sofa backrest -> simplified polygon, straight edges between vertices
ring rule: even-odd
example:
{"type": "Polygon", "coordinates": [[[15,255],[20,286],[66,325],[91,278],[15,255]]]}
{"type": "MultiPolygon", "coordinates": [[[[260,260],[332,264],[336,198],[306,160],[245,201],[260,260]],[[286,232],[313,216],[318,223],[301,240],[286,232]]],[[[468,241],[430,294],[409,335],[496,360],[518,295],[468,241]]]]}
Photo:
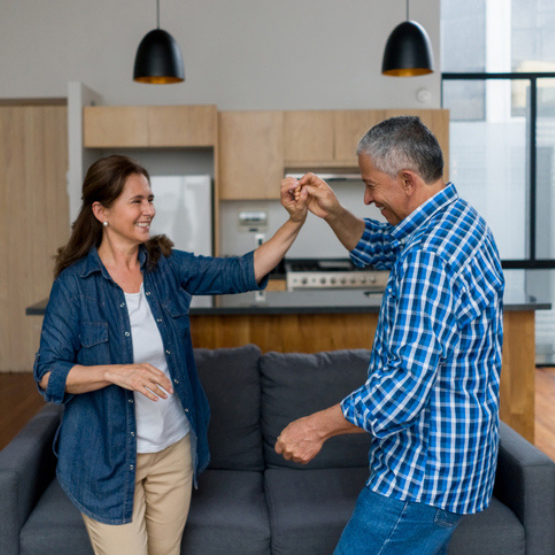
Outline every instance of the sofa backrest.
{"type": "Polygon", "coordinates": [[[274,451],[274,445],[283,428],[292,421],[336,404],[349,394],[366,382],[370,351],[364,349],[323,352],[312,354],[289,353],[285,354],[272,352],[262,355],[260,366],[262,377],[262,429],[265,461],[268,467],[281,467],[315,469],[326,468],[367,467],[370,442],[369,434],[348,434],[332,438],[325,443],[321,452],[307,466],[285,460],[274,451]]]}
{"type": "Polygon", "coordinates": [[[247,345],[242,347],[223,349],[195,349],[194,354],[199,376],[210,405],[211,415],[208,436],[211,458],[209,468],[217,469],[262,471],[264,466],[260,420],[261,384],[259,369],[260,349],[254,345],[247,345]]]}

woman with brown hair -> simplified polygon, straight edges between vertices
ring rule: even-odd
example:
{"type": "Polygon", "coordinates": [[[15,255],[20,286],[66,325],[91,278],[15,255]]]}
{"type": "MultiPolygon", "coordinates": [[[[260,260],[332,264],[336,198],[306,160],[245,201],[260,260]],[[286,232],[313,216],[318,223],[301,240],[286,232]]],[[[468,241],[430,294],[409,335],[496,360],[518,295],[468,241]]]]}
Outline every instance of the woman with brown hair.
{"type": "Polygon", "coordinates": [[[63,489],[82,514],[96,554],[178,554],[188,511],[193,483],[208,463],[207,427],[210,411],[196,371],[189,327],[189,307],[192,295],[234,293],[264,288],[269,271],[279,262],[294,241],[307,216],[306,195],[295,201],[290,181],[282,181],[281,200],[290,217],[271,239],[243,257],[225,258],[206,257],[172,249],[172,242],[164,236],[150,238],[149,229],[156,212],[147,169],[125,156],[113,155],[95,162],[88,171],[83,186],[82,206],[67,245],[58,250],[54,282],[44,320],[40,346],[34,366],[34,376],[46,400],[65,404],[63,420],[54,443],[58,455],[57,476],[63,489]]]}

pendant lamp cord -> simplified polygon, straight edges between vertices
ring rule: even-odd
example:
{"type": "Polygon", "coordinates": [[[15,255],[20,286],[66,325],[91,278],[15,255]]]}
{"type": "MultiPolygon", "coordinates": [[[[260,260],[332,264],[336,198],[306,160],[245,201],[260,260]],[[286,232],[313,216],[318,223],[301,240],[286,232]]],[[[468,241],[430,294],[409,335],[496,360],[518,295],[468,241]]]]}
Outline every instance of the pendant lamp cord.
{"type": "Polygon", "coordinates": [[[159,0],[157,0],[157,28],[160,29],[160,17],[159,4],[159,0]]]}
{"type": "Polygon", "coordinates": [[[408,22],[410,20],[409,15],[409,0],[406,0],[406,12],[407,16],[406,17],[408,22]]]}

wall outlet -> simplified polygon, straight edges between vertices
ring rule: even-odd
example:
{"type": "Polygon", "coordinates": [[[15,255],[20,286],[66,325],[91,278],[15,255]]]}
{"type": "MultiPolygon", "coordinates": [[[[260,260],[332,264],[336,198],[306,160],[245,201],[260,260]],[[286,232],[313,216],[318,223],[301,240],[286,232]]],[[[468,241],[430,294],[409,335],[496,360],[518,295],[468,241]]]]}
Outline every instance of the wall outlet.
{"type": "Polygon", "coordinates": [[[261,245],[265,242],[265,234],[261,233],[256,233],[255,236],[255,248],[259,247],[261,245]]]}

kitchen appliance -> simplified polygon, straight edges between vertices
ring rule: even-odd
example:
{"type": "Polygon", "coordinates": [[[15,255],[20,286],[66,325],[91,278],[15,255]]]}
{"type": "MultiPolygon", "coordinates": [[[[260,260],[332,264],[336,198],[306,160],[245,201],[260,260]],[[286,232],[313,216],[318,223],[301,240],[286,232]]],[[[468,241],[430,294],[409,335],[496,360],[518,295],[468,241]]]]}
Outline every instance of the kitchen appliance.
{"type": "MultiPolygon", "coordinates": [[[[154,197],[154,204],[156,208],[156,215],[152,222],[150,230],[151,235],[165,234],[173,241],[176,249],[192,252],[198,255],[206,255],[211,256],[213,252],[212,197],[212,184],[211,177],[207,175],[200,176],[151,176],[151,186],[154,197]]],[[[192,299],[191,307],[212,307],[212,296],[199,296],[192,299]]]]}
{"type": "Polygon", "coordinates": [[[389,275],[389,271],[381,271],[371,267],[360,268],[354,265],[350,259],[286,259],[284,264],[286,276],[286,286],[288,291],[304,289],[316,289],[320,290],[329,289],[361,289],[372,292],[380,293],[384,291],[386,286],[389,275]]]}

